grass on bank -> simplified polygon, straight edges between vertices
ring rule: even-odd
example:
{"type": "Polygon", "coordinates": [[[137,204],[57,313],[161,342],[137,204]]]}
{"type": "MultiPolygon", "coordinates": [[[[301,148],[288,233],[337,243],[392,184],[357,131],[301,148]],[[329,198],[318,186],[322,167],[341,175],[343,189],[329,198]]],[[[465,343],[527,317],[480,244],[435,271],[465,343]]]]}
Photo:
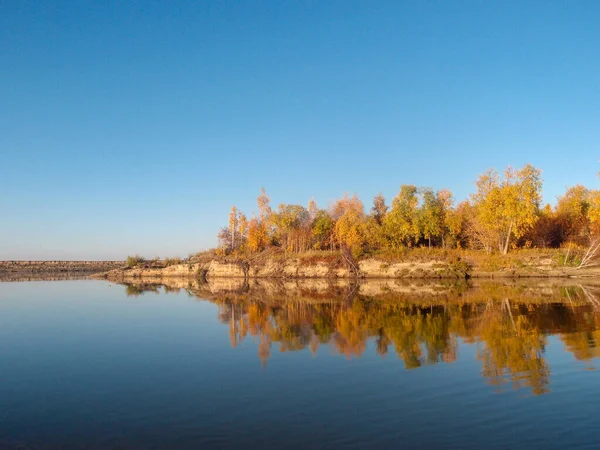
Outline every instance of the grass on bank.
{"type": "MultiPolygon", "coordinates": [[[[433,248],[422,247],[416,248],[387,249],[363,254],[357,259],[362,260],[371,258],[381,260],[383,264],[391,264],[399,262],[419,264],[434,261],[447,264],[452,267],[462,270],[473,269],[484,272],[491,272],[524,270],[573,268],[578,267],[587,249],[581,246],[570,245],[563,248],[541,249],[536,248],[524,249],[514,249],[507,254],[486,252],[479,250],[433,248]]],[[[344,261],[340,251],[320,250],[312,250],[300,253],[286,252],[279,248],[273,247],[259,253],[235,253],[225,256],[219,255],[215,250],[211,250],[190,254],[188,258],[147,259],[139,255],[127,256],[126,268],[163,268],[179,264],[202,263],[214,260],[233,263],[243,260],[257,263],[271,261],[297,260],[301,265],[315,265],[319,263],[343,267],[344,261]]]]}
{"type": "Polygon", "coordinates": [[[159,257],[152,259],[147,259],[139,255],[127,256],[127,258],[125,262],[126,268],[134,268],[138,267],[149,268],[163,268],[183,263],[182,262],[181,258],[178,257],[161,259],[159,257]]]}

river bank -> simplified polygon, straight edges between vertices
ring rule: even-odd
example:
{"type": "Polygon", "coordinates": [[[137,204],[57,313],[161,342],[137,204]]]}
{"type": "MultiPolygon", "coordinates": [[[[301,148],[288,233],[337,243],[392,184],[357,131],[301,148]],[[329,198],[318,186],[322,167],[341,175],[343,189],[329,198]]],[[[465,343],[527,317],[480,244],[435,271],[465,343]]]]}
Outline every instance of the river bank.
{"type": "Polygon", "coordinates": [[[359,278],[370,279],[454,279],[477,278],[545,278],[596,277],[600,275],[599,268],[580,268],[561,265],[561,255],[555,250],[542,250],[522,251],[509,255],[485,255],[477,252],[457,251],[433,251],[417,249],[395,255],[371,256],[354,260],[336,252],[325,252],[291,256],[271,253],[260,254],[249,258],[235,257],[220,257],[208,254],[202,254],[174,264],[161,263],[156,261],[112,270],[94,276],[118,281],[139,278],[156,279],[177,277],[196,279],[223,278],[244,278],[248,279],[263,278],[298,279],[306,278],[345,279],[359,278]]]}

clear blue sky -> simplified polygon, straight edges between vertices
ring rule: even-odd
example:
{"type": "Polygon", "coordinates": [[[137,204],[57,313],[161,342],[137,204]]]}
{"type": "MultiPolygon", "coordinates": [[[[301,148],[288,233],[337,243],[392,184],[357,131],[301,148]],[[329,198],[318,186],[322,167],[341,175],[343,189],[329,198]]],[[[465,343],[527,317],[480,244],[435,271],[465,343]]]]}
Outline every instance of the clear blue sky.
{"type": "Polygon", "coordinates": [[[0,259],[121,259],[136,252],[148,257],[186,254],[216,245],[216,233],[234,204],[251,214],[261,187],[265,186],[274,203],[307,203],[312,195],[322,207],[346,192],[358,194],[367,205],[380,190],[390,200],[404,183],[451,189],[459,201],[471,194],[476,176],[490,167],[520,166],[528,162],[543,170],[545,200],[552,202],[568,186],[580,183],[597,188],[600,152],[600,5],[597,0],[565,1],[243,1],[18,1],[0,2],[0,259]]]}

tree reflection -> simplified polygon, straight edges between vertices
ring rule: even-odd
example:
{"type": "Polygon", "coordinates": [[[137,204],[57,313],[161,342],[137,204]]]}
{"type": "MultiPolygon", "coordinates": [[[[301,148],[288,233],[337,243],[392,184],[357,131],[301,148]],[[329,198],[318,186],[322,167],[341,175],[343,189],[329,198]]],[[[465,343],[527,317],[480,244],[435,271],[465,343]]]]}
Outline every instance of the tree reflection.
{"type": "MultiPolygon", "coordinates": [[[[489,383],[500,391],[507,389],[525,389],[537,396],[549,391],[550,369],[545,358],[548,335],[557,333],[567,349],[578,360],[589,361],[600,356],[600,288],[580,286],[541,290],[538,297],[518,286],[504,287],[483,285],[474,290],[454,289],[430,302],[413,300],[405,295],[367,296],[357,294],[358,289],[354,286],[330,296],[313,294],[304,297],[252,295],[252,289],[209,296],[206,292],[197,295],[216,303],[219,308],[218,319],[228,326],[231,345],[236,346],[250,336],[257,345],[258,356],[264,368],[276,347],[280,353],[307,349],[316,355],[320,346],[327,345],[333,352],[348,358],[360,358],[367,350],[370,341],[381,358],[394,352],[408,370],[439,363],[451,363],[457,360],[460,342],[476,345],[476,358],[481,362],[481,374],[489,383]]],[[[128,289],[128,294],[139,295],[144,289],[156,292],[158,287],[146,286],[128,289]]]]}
{"type": "Polygon", "coordinates": [[[532,393],[536,395],[547,392],[550,372],[546,362],[543,357],[546,343],[546,336],[535,324],[532,319],[533,316],[521,311],[518,307],[513,307],[507,298],[500,304],[490,304],[486,309],[479,326],[479,335],[483,347],[479,349],[477,356],[482,362],[482,374],[489,380],[491,384],[500,387],[509,381],[514,389],[526,387],[530,388],[532,393]]]}
{"type": "MultiPolygon", "coordinates": [[[[590,361],[594,358],[600,357],[600,289],[596,287],[590,287],[581,285],[577,287],[592,308],[573,308],[573,314],[578,325],[577,329],[569,333],[562,334],[561,338],[567,350],[573,353],[574,357],[578,360],[583,361],[590,361]]],[[[573,294],[566,291],[569,296],[569,300],[578,294],[576,290],[573,294]]]]}

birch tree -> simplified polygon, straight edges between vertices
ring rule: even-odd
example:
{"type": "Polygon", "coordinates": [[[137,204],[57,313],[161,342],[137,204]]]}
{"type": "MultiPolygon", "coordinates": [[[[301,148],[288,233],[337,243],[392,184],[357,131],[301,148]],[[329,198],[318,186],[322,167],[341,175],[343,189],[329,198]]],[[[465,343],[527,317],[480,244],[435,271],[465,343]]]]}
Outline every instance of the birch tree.
{"type": "Polygon", "coordinates": [[[349,248],[356,257],[360,253],[363,241],[362,227],[365,221],[364,207],[362,201],[355,195],[350,197],[346,194],[343,198],[335,202],[331,209],[331,215],[335,221],[334,230],[335,237],[340,246],[345,246],[349,248]]]}
{"type": "Polygon", "coordinates": [[[428,188],[422,188],[420,191],[421,201],[421,205],[417,213],[418,227],[423,236],[428,242],[428,246],[431,247],[431,240],[442,235],[443,229],[443,213],[442,206],[438,198],[432,189],[428,188]]]}
{"type": "Polygon", "coordinates": [[[538,218],[538,212],[541,199],[541,171],[529,164],[518,170],[508,167],[505,171],[503,180],[495,170],[491,170],[480,176],[476,183],[477,187],[477,193],[473,195],[473,202],[476,209],[476,219],[483,230],[497,241],[498,248],[503,254],[507,253],[512,239],[521,237],[528,230],[534,226],[538,218]]]}
{"type": "Polygon", "coordinates": [[[417,211],[418,205],[417,188],[413,185],[402,185],[399,193],[393,200],[391,210],[386,214],[383,222],[388,239],[392,248],[399,248],[403,246],[410,246],[418,240],[419,236],[419,232],[417,220],[417,211]]]}
{"type": "Polygon", "coordinates": [[[238,231],[238,226],[239,222],[238,211],[236,207],[233,205],[229,215],[229,228],[231,235],[231,249],[234,250],[236,249],[236,235],[238,231]]]}

